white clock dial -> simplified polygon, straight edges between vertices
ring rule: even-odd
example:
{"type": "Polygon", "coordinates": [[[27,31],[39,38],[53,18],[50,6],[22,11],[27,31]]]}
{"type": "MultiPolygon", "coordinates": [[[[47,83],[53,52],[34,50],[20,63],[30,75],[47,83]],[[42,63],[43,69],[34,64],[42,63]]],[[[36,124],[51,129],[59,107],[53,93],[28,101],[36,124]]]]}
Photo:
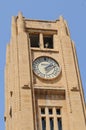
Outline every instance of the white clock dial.
{"type": "Polygon", "coordinates": [[[33,70],[35,74],[39,77],[40,77],[44,79],[49,79],[56,78],[59,74],[61,70],[60,66],[59,66],[58,62],[57,62],[53,59],[49,57],[45,56],[41,56],[43,57],[39,57],[33,61],[33,70]]]}

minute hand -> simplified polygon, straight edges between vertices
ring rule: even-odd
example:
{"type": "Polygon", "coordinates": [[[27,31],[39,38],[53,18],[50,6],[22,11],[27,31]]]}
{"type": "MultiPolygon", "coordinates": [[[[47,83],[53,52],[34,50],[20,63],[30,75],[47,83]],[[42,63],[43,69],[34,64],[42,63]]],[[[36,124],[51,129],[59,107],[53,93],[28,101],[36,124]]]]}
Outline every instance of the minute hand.
{"type": "Polygon", "coordinates": [[[52,67],[54,65],[52,63],[48,65],[45,67],[45,70],[48,68],[52,67]]]}
{"type": "Polygon", "coordinates": [[[51,66],[45,67],[45,70],[47,73],[52,70],[55,66],[53,65],[51,66]]]}

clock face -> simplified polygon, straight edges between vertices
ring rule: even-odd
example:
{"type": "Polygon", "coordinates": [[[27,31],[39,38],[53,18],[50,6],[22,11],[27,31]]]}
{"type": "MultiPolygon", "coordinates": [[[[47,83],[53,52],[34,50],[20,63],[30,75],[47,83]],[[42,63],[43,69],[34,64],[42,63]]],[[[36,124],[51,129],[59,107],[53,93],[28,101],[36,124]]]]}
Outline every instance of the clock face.
{"type": "Polygon", "coordinates": [[[55,78],[60,74],[61,70],[60,66],[59,66],[58,62],[57,62],[53,59],[49,57],[45,56],[41,56],[43,57],[38,57],[38,58],[34,60],[32,66],[33,64],[33,71],[35,74],[36,75],[39,77],[43,78],[44,79],[51,79],[55,78]]]}

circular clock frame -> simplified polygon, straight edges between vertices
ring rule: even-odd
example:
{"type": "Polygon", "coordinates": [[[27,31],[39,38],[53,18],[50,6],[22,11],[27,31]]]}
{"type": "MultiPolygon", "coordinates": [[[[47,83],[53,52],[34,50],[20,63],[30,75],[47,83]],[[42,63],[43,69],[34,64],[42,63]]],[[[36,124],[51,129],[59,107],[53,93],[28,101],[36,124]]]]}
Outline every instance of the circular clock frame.
{"type": "Polygon", "coordinates": [[[59,64],[54,58],[47,56],[39,56],[41,57],[37,57],[33,62],[32,65],[33,73],[38,77],[42,79],[47,80],[56,79],[59,75],[61,72],[61,68],[59,64]]]}

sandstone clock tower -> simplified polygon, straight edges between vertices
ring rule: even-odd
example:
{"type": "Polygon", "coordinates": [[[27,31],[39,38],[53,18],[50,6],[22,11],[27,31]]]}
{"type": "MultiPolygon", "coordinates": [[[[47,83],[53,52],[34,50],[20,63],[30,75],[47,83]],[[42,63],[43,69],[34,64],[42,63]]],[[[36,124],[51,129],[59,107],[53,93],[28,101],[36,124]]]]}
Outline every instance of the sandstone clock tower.
{"type": "Polygon", "coordinates": [[[11,36],[10,42],[7,46],[6,56],[5,77],[5,114],[6,130],[86,130],[86,114],[84,96],[81,82],[76,53],[75,47],[73,42],[70,37],[70,35],[66,21],[61,17],[55,21],[51,21],[33,20],[24,18],[21,13],[16,17],[12,17],[12,21],[11,36]]]}

